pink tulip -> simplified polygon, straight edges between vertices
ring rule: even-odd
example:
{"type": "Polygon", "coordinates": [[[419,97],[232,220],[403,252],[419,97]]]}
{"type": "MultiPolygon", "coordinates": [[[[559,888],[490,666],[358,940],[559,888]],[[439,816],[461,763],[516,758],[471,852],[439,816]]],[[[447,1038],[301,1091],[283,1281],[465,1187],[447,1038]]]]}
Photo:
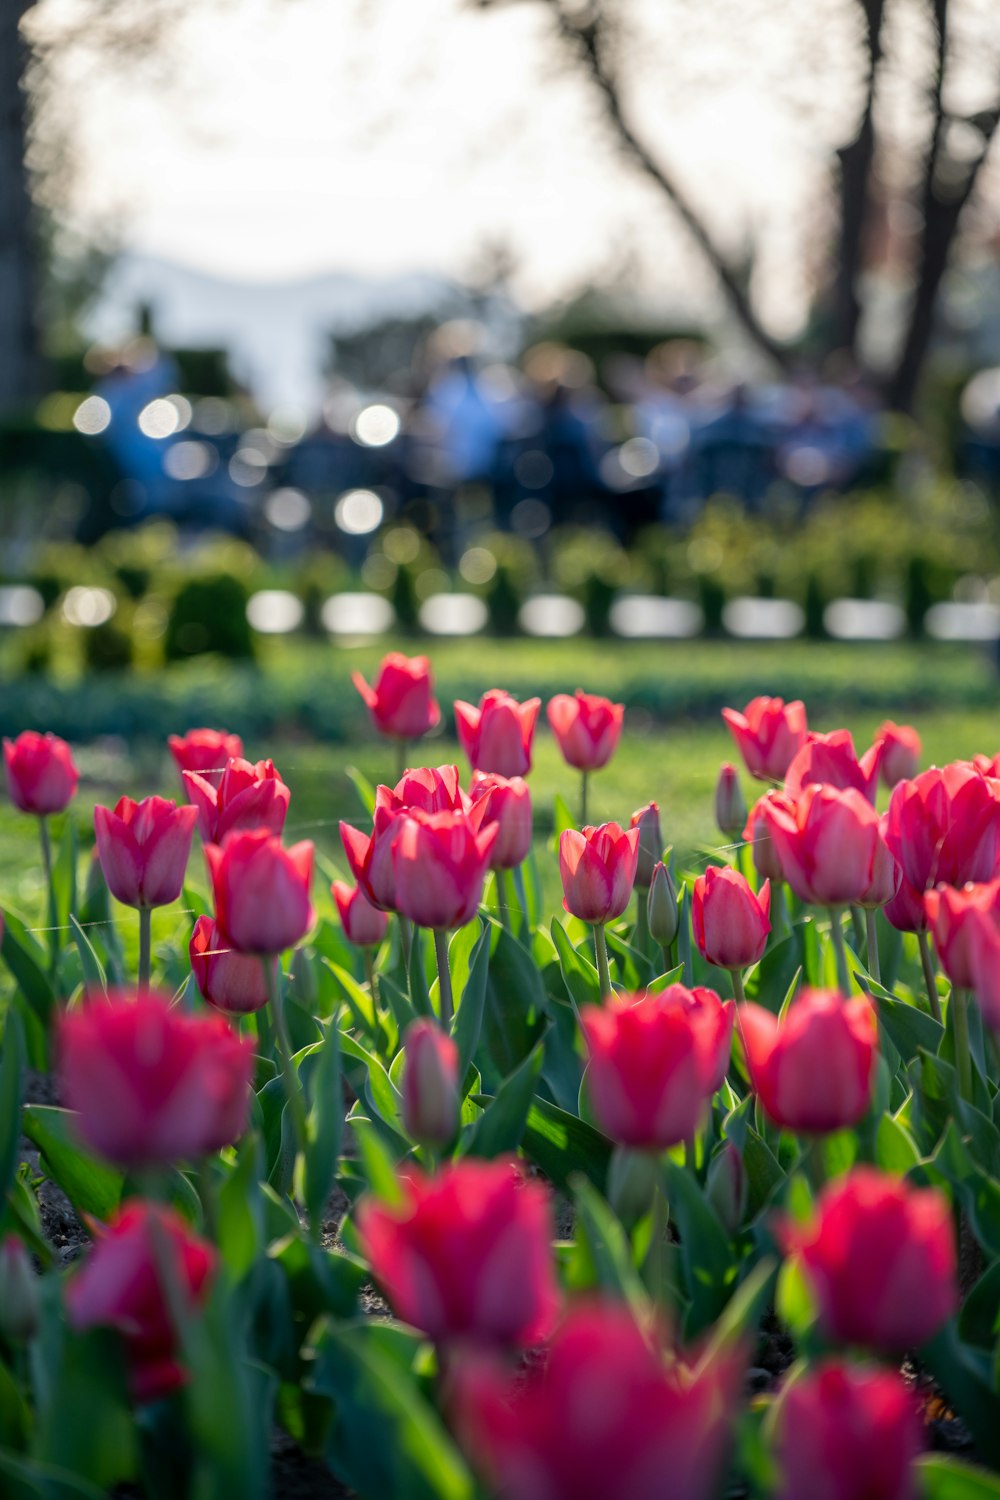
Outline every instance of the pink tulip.
{"type": "Polygon", "coordinates": [[[532,1346],[549,1334],[556,1317],[558,1296],[551,1245],[553,1229],[549,1190],[539,1182],[526,1179],[514,1161],[505,1158],[487,1162],[466,1158],[429,1177],[410,1167],[401,1178],[401,1202],[388,1204],[366,1199],[358,1213],[358,1226],[365,1255],[395,1314],[439,1344],[458,1342],[505,1346],[532,1346]]]}
{"type": "Polygon", "coordinates": [[[779,804],[789,808],[793,805],[780,791],[772,790],[764,794],[751,809],[743,833],[743,838],[751,844],[754,865],[759,875],[773,882],[785,882],[785,876],[773,835],[771,820],[774,807],[779,804]]]}
{"type": "Polygon", "coordinates": [[[193,1234],[185,1222],[169,1208],[133,1199],[105,1226],[97,1230],[96,1240],[82,1268],[71,1276],[65,1295],[70,1324],[77,1330],[108,1326],[117,1329],[123,1338],[133,1399],[140,1404],[158,1400],[185,1384],[188,1376],[179,1361],[180,1337],[171,1313],[171,1296],[180,1297],[186,1310],[193,1313],[205,1302],[218,1257],[211,1246],[193,1234]]]}
{"type": "Polygon", "coordinates": [[[896,724],[888,719],[879,728],[875,737],[875,743],[881,742],[883,747],[881,773],[884,784],[891,790],[900,782],[914,778],[918,773],[922,746],[920,736],[912,726],[896,724]]]}
{"type": "Polygon", "coordinates": [[[877,1023],[870,1003],[864,996],[848,1000],[835,991],[804,989],[781,1019],[752,1001],[738,1006],[737,1031],[743,1044],[752,1086],[768,1116],[777,1124],[793,1130],[820,1134],[857,1124],[868,1110],[876,1061],[877,1023]]]}
{"type": "Polygon", "coordinates": [[[254,764],[236,757],[228,762],[217,785],[196,772],[184,771],[182,778],[189,801],[198,809],[201,836],[205,843],[220,843],[227,834],[235,830],[264,829],[279,835],[284,827],[290,799],[289,789],[282,781],[271,760],[264,760],[254,764]]]}
{"type": "Polygon", "coordinates": [[[564,893],[564,909],[590,924],[603,924],[620,916],[628,907],[635,881],[638,857],[639,828],[623,831],[617,823],[607,823],[599,827],[587,826],[580,832],[574,829],[563,830],[559,844],[559,864],[564,893]]]}
{"type": "Polygon", "coordinates": [[[186,771],[195,772],[217,788],[229,760],[243,757],[243,744],[240,736],[211,729],[193,729],[183,736],[171,735],[168,740],[168,747],[181,776],[186,771]]]}
{"type": "Polygon", "coordinates": [[[600,1130],[619,1144],[658,1152],[689,1137],[696,1129],[707,1102],[725,1074],[733,1026],[733,1002],[725,1006],[711,990],[689,991],[677,984],[661,994],[615,995],[606,1006],[586,1005],[580,1015],[590,1059],[585,1077],[588,1096],[600,1130]]]}
{"type": "Polygon", "coordinates": [[[404,740],[413,740],[421,737],[440,722],[440,710],[432,691],[432,680],[429,659],[424,656],[409,658],[400,653],[390,652],[382,661],[374,687],[368,685],[359,672],[352,672],[352,682],[364,701],[376,731],[383,735],[404,740]]]}
{"type": "Polygon", "coordinates": [[[710,866],[693,884],[692,925],[696,943],[703,957],[711,964],[728,969],[741,969],[757,962],[763,955],[770,930],[770,885],[767,880],[756,894],[741,873],[729,867],[710,866]]]}
{"type": "Polygon", "coordinates": [[[714,1352],[693,1368],[677,1357],[665,1362],[623,1303],[590,1299],[574,1306],[554,1337],[547,1358],[514,1373],[498,1364],[467,1360],[457,1370],[454,1424],[464,1448],[490,1481],[490,1491],[518,1500],[712,1500],[720,1491],[735,1419],[742,1403],[743,1360],[731,1351],[714,1352]]]}
{"type": "Polygon", "coordinates": [[[889,1355],[920,1346],[936,1333],[959,1306],[958,1270],[954,1231],[948,1199],[935,1188],[918,1188],[865,1165],[832,1182],[821,1193],[808,1224],[788,1226],[784,1232],[785,1248],[797,1255],[818,1303],[821,1326],[827,1337],[847,1345],[861,1345],[889,1355]]]}
{"type": "Polygon", "coordinates": [[[914,1466],[923,1446],[920,1424],[912,1391],[893,1371],[829,1361],[802,1374],[784,1389],[776,1410],[775,1454],[781,1476],[776,1500],[885,1500],[916,1500],[924,1493],[914,1466]]]}
{"type": "Polygon", "coordinates": [[[443,931],[463,926],[474,917],[482,898],[483,888],[499,829],[495,822],[478,829],[469,815],[462,812],[423,813],[415,811],[401,817],[392,850],[396,902],[399,911],[418,926],[443,931]]]}
{"type": "Polygon", "coordinates": [[[360,887],[353,887],[342,881],[335,880],[331,887],[344,932],[349,942],[360,947],[376,947],[384,940],[388,927],[388,919],[385,913],[371,904],[360,887]]]}
{"type": "Polygon", "coordinates": [[[782,780],[794,756],[805,741],[807,726],[805,708],[801,701],[785,703],[781,698],[758,697],[748,703],[743,713],[729,708],[722,709],[722,716],[732,735],[751,775],[758,779],[777,781],[782,780]]]}
{"type": "Polygon", "coordinates": [[[908,884],[921,892],[940,884],[961,886],[969,882],[987,882],[1000,873],[1000,781],[984,775],[969,763],[957,762],[942,769],[932,768],[893,789],[882,833],[908,884]]]}
{"type": "Polygon", "coordinates": [[[94,818],[97,852],[106,883],[113,896],[126,905],[137,908],[150,908],[169,904],[178,898],[182,890],[198,813],[194,806],[177,807],[174,802],[154,796],[137,803],[126,797],[120,798],[113,811],[100,805],[95,807],[94,818]]]}
{"type": "Polygon", "coordinates": [[[285,850],[278,838],[263,830],[230,833],[222,845],[208,845],[205,850],[213,886],[217,922],[233,948],[245,954],[276,955],[294,946],[303,938],[315,919],[309,896],[314,851],[312,842],[305,841],[285,850]]]}
{"type": "Polygon", "coordinates": [[[436,1023],[426,1018],[418,1018],[409,1025],[404,1037],[403,1105],[402,1110],[404,1127],[411,1139],[428,1145],[446,1145],[458,1130],[460,1107],[458,1066],[459,1058],[457,1045],[436,1023]]]}
{"type": "Polygon", "coordinates": [[[428,813],[467,809],[468,801],[460,787],[457,767],[444,765],[436,768],[420,768],[407,770],[394,789],[381,785],[377,788],[372,833],[367,835],[344,822],[340,824],[341,838],[351,872],[368,901],[380,911],[394,911],[396,907],[392,846],[398,831],[398,819],[404,811],[419,810],[428,813]]]}
{"type": "Polygon", "coordinates": [[[230,947],[228,939],[209,915],[201,915],[196,922],[189,945],[189,955],[193,977],[203,998],[217,1009],[227,1013],[240,1014],[257,1011],[267,1003],[269,996],[268,986],[260,960],[255,956],[240,953],[230,947]]]}
{"type": "Polygon", "coordinates": [[[69,745],[63,740],[50,733],[43,734],[33,731],[24,731],[14,741],[2,740],[7,788],[12,803],[21,811],[43,817],[64,811],[75,794],[79,778],[69,745]]]}
{"type": "Polygon", "coordinates": [[[902,874],[896,893],[883,909],[886,918],[897,930],[918,933],[927,932],[929,924],[924,904],[924,891],[915,889],[902,874]]]}
{"type": "Polygon", "coordinates": [[[82,1008],[64,1013],[59,1025],[59,1072],[61,1097],[77,1115],[76,1126],[85,1143],[103,1157],[125,1168],[167,1165],[204,1156],[238,1140],[247,1125],[253,1064],[252,1042],[241,1039],[220,1015],[192,1016],[172,1005],[165,994],[116,992],[89,996],[82,1008]]]}
{"type": "Polygon", "coordinates": [[[521,778],[505,778],[492,773],[474,772],[471,785],[470,821],[478,829],[495,822],[499,830],[491,858],[491,868],[495,870],[515,869],[530,854],[532,839],[532,805],[527,783],[521,778]]]}
{"type": "Polygon", "coordinates": [[[989,925],[1000,930],[1000,878],[986,883],[966,885],[960,889],[943,885],[924,894],[924,906],[934,937],[937,954],[943,968],[955,987],[970,988],[974,985],[972,958],[972,932],[980,926],[989,925]]]}
{"type": "Polygon", "coordinates": [[[536,698],[520,703],[505,691],[493,689],[483,695],[478,708],[462,701],[456,701],[454,707],[457,732],[463,750],[475,770],[495,773],[509,778],[526,775],[532,764],[532,741],[541,699],[536,698]]]}
{"type": "Polygon", "coordinates": [[[654,801],[633,813],[630,820],[630,828],[639,828],[638,854],[635,886],[643,890],[648,890],[652,883],[654,870],[661,861],[663,852],[663,842],[659,818],[659,807],[654,801]]]}
{"type": "Polygon", "coordinates": [[[846,729],[827,734],[810,733],[787,769],[784,786],[785,793],[794,799],[809,785],[820,784],[842,790],[852,789],[862,794],[867,801],[874,804],[884,746],[879,740],[858,760],[852,736],[846,729]]]}
{"type": "Polygon", "coordinates": [[[625,706],[613,703],[607,698],[577,690],[574,695],[558,694],[548,702],[546,713],[564,759],[568,765],[584,772],[595,771],[605,766],[613,754],[620,736],[625,706]]]}
{"type": "Polygon", "coordinates": [[[808,903],[838,908],[858,902],[872,885],[879,834],[878,814],[860,792],[853,789],[841,790],[825,784],[808,784],[794,801],[775,799],[769,814],[771,836],[785,877],[795,894],[808,903]]]}
{"type": "Polygon", "coordinates": [[[884,908],[894,901],[899,892],[902,882],[902,870],[884,840],[881,832],[882,824],[880,819],[871,883],[856,904],[862,907],[870,909],[884,908]]]}

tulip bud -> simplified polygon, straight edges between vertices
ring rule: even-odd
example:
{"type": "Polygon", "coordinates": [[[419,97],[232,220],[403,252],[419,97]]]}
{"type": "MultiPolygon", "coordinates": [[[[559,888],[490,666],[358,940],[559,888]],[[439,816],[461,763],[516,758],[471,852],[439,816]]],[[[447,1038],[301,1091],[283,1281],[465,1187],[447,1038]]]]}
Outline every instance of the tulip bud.
{"type": "Polygon", "coordinates": [[[748,1195],[748,1179],[741,1154],[733,1144],[727,1142],[711,1161],[707,1175],[706,1192],[708,1199],[728,1233],[733,1236],[739,1228],[746,1210],[748,1195]]]}
{"type": "Polygon", "coordinates": [[[36,1334],[39,1324],[39,1301],[36,1276],[24,1246],[16,1236],[8,1234],[0,1245],[0,1333],[10,1344],[28,1343],[36,1334]]]}
{"type": "Polygon", "coordinates": [[[679,918],[677,894],[669,870],[661,861],[656,864],[651,877],[647,901],[648,926],[651,937],[663,948],[669,947],[676,938],[679,927],[679,918]]]}
{"type": "Polygon", "coordinates": [[[403,1077],[403,1122],[408,1135],[416,1141],[430,1145],[445,1145],[453,1138],[458,1125],[460,1104],[458,1086],[458,1052],[456,1044],[431,1020],[419,1019],[411,1023],[404,1038],[405,1062],[403,1077]]]}
{"type": "Polygon", "coordinates": [[[730,763],[724,763],[720,769],[715,795],[715,807],[717,824],[724,836],[731,840],[736,840],[742,837],[743,830],[747,817],[747,807],[735,766],[730,763]]]}
{"type": "Polygon", "coordinates": [[[651,803],[633,813],[630,822],[630,827],[638,827],[640,831],[638,859],[635,884],[638,889],[648,890],[652,882],[654,870],[661,857],[663,848],[658,806],[655,802],[651,803]]]}
{"type": "Polygon", "coordinates": [[[650,1211],[659,1176],[659,1164],[655,1152],[617,1144],[612,1155],[608,1179],[608,1199],[616,1215],[627,1228],[631,1229],[650,1211]]]}

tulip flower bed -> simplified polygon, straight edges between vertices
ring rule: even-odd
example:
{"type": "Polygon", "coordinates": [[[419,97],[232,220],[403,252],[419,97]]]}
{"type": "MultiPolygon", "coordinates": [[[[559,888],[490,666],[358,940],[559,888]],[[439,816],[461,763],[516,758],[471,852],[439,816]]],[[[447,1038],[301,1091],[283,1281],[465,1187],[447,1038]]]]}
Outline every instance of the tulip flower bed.
{"type": "Polygon", "coordinates": [[[376,731],[399,757],[394,786],[357,782],[359,816],[339,829],[351,881],[331,881],[337,921],[316,917],[320,863],[310,842],[285,842],[293,798],[272,760],[248,761],[236,735],[197,729],[170,739],[182,794],[96,807],[94,862],[80,869],[73,752],[58,738],[30,731],[3,745],[9,800],[37,831],[49,902],[44,921],[1,900],[6,988],[0,1091],[0,1495],[262,1497],[283,1492],[273,1453],[294,1446],[336,1492],[377,1500],[766,1500],[966,1500],[1000,1494],[1000,767],[991,754],[925,771],[915,730],[887,722],[860,757],[848,732],[811,733],[803,704],[763,698],[724,715],[744,765],[721,767],[715,799],[721,847],[696,870],[673,866],[655,802],[596,827],[585,821],[596,778],[608,799],[623,725],[621,705],[582,692],[555,695],[544,710],[567,767],[550,851],[532,841],[531,767],[541,703],[494,690],[453,710],[469,769],[420,765],[419,741],[439,718],[426,659],[389,656],[374,683],[355,681],[376,731]],[[183,952],[152,940],[152,912],[174,907],[190,915],[183,952]],[[559,869],[562,909],[545,909],[541,865],[559,869]],[[53,1232],[54,1214],[83,1228],[64,1256],[53,1232]]]}

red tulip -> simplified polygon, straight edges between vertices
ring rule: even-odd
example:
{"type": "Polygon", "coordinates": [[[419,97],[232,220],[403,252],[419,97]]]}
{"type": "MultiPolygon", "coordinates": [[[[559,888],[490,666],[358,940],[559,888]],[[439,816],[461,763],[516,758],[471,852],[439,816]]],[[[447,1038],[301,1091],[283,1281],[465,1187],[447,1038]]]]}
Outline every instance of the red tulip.
{"type": "Polygon", "coordinates": [[[720,768],[715,793],[715,810],[717,826],[726,838],[734,840],[739,837],[747,818],[747,810],[736,768],[730,763],[724,763],[720,768]]]}
{"type": "Polygon", "coordinates": [[[491,1480],[491,1491],[521,1500],[713,1500],[725,1471],[731,1429],[741,1404],[742,1360],[728,1351],[689,1369],[678,1358],[664,1364],[622,1303],[588,1301],[573,1308],[554,1337],[547,1359],[515,1374],[485,1361],[469,1361],[459,1368],[454,1418],[463,1446],[491,1480]]]}
{"type": "Polygon", "coordinates": [[[548,702],[546,713],[564,759],[568,765],[584,772],[595,771],[605,766],[613,754],[620,736],[624,712],[624,705],[612,703],[609,699],[577,690],[574,695],[558,694],[548,702]]]}
{"type": "Polygon", "coordinates": [[[729,708],[722,709],[722,716],[731,733],[751,775],[759,779],[782,781],[793,758],[804,742],[807,732],[806,712],[803,703],[797,700],[786,704],[781,698],[758,697],[748,703],[743,713],[729,708]]]}
{"type": "Polygon", "coordinates": [[[692,927],[699,951],[709,963],[732,970],[754,964],[762,957],[770,930],[770,885],[767,880],[756,894],[741,873],[729,867],[710,866],[693,884],[692,927]]]}
{"type": "Polygon", "coordinates": [[[410,1024],[404,1036],[403,1121],[407,1134],[415,1141],[432,1145],[446,1145],[454,1136],[459,1124],[460,1103],[458,1070],[459,1056],[457,1045],[436,1023],[426,1018],[419,1018],[410,1024]]]}
{"type": "Polygon", "coordinates": [[[236,757],[228,762],[217,785],[195,772],[185,771],[182,777],[189,800],[198,810],[201,836],[205,843],[220,843],[227,834],[235,830],[264,829],[279,835],[284,827],[290,799],[289,789],[282,781],[271,760],[264,760],[254,764],[236,757]]]}
{"type": "Polygon", "coordinates": [[[923,1448],[921,1428],[912,1393],[897,1373],[887,1370],[828,1361],[796,1378],[782,1393],[776,1409],[775,1451],[781,1478],[776,1500],[912,1500],[924,1493],[914,1463],[923,1448]]]}
{"type": "Polygon", "coordinates": [[[924,904],[924,892],[915,888],[902,875],[896,893],[883,909],[886,918],[892,926],[898,930],[916,933],[926,932],[929,926],[924,904]]]}
{"type": "Polygon", "coordinates": [[[193,1234],[185,1222],[171,1210],[158,1204],[132,1200],[105,1227],[98,1229],[96,1240],[81,1270],[72,1275],[65,1294],[70,1322],[77,1331],[109,1325],[123,1336],[133,1399],[139,1403],[157,1400],[186,1383],[187,1376],[179,1360],[180,1338],[171,1313],[171,1291],[165,1283],[164,1273],[169,1274],[174,1292],[189,1310],[204,1304],[218,1257],[211,1246],[193,1234]]]}
{"type": "Polygon", "coordinates": [[[268,987],[260,960],[255,956],[244,954],[232,949],[227,938],[210,916],[201,915],[196,922],[189,945],[189,955],[193,976],[203,998],[219,1010],[234,1014],[248,1013],[261,1009],[269,999],[268,987]]]}
{"type": "Polygon", "coordinates": [[[639,828],[638,856],[635,885],[642,890],[648,890],[652,883],[655,867],[662,861],[663,843],[659,819],[659,809],[657,803],[653,802],[633,813],[630,820],[630,828],[639,828]]]}
{"type": "Polygon", "coordinates": [[[536,698],[520,703],[506,692],[493,689],[483,695],[478,708],[459,700],[454,705],[456,727],[462,748],[474,769],[510,777],[523,776],[531,769],[532,741],[541,699],[536,698]]]}
{"type": "Polygon", "coordinates": [[[173,802],[153,795],[138,803],[126,797],[120,798],[113,812],[100,804],[94,808],[94,820],[97,851],[104,877],[110,891],[121,902],[134,908],[149,908],[168,904],[177,899],[182,890],[198,812],[194,806],[178,806],[173,802]]]}
{"type": "Polygon", "coordinates": [[[678,984],[661,993],[614,996],[606,1006],[586,1005],[580,1016],[590,1055],[585,1086],[600,1130],[619,1144],[658,1152],[689,1137],[695,1131],[708,1099],[725,1074],[733,1026],[733,1002],[725,1006],[711,990],[689,991],[678,984]]]}
{"type": "Polygon", "coordinates": [[[563,830],[559,844],[559,864],[564,893],[563,907],[572,914],[591,924],[602,924],[621,916],[628,906],[635,881],[638,857],[639,828],[623,831],[617,823],[607,823],[599,827],[587,826],[580,832],[574,829],[563,830]]]}
{"type": "Polygon", "coordinates": [[[445,931],[465,925],[477,912],[499,827],[494,822],[478,829],[469,815],[462,812],[423,813],[416,811],[400,818],[392,850],[396,902],[399,911],[419,926],[445,931]]]}
{"type": "Polygon", "coordinates": [[[825,784],[809,784],[794,801],[776,798],[769,812],[770,832],[787,882],[801,900],[814,904],[836,907],[857,903],[872,885],[879,834],[879,819],[872,805],[855,789],[840,790],[825,784]]]}
{"type": "Polygon", "coordinates": [[[835,991],[804,989],[781,1019],[752,1001],[738,1007],[737,1031],[743,1043],[752,1087],[772,1121],[789,1129],[820,1134],[856,1124],[868,1110],[876,1060],[877,1024],[870,1002],[863,996],[848,1000],[835,991]]]}
{"type": "Polygon", "coordinates": [[[985,777],[1000,778],[1000,750],[993,757],[980,753],[974,754],[972,764],[975,770],[985,777]]]}
{"type": "Polygon", "coordinates": [[[843,790],[854,789],[874,805],[884,745],[878,740],[859,760],[849,730],[839,730],[828,734],[810,733],[789,766],[785,779],[784,790],[789,797],[796,798],[807,785],[820,784],[843,790]]]}
{"type": "Polygon", "coordinates": [[[171,735],[168,740],[168,747],[181,775],[186,771],[196,772],[216,788],[229,761],[243,756],[243,742],[238,735],[210,729],[193,729],[183,736],[171,735]]]}
{"type": "Polygon", "coordinates": [[[759,875],[773,882],[784,882],[785,878],[777,847],[772,835],[771,818],[774,807],[779,804],[790,807],[792,803],[780,792],[772,790],[764,794],[751,809],[743,833],[743,838],[751,844],[754,865],[759,875]]]}
{"type": "Polygon", "coordinates": [[[3,746],[6,781],[10,799],[19,810],[39,816],[63,812],[75,794],[79,778],[69,745],[63,740],[50,733],[43,734],[33,731],[24,731],[14,741],[4,738],[3,746]]]}
{"type": "Polygon", "coordinates": [[[331,887],[345,935],[352,944],[361,947],[376,947],[384,940],[388,927],[388,918],[385,913],[371,904],[360,887],[353,887],[342,881],[335,880],[331,887]]]}
{"type": "Polygon", "coordinates": [[[376,730],[385,736],[408,740],[420,738],[440,722],[440,709],[433,695],[429,659],[424,656],[409,658],[400,653],[390,652],[382,661],[374,687],[370,686],[358,671],[352,672],[352,682],[364,701],[376,730]]]}
{"type": "Polygon", "coordinates": [[[431,1178],[409,1167],[401,1179],[402,1200],[392,1205],[369,1200],[362,1204],[358,1219],[362,1244],[375,1276],[396,1315],[424,1332],[436,1342],[469,1341],[481,1344],[532,1346],[547,1337],[555,1319],[558,1299],[551,1245],[553,1229],[549,1192],[541,1183],[525,1179],[515,1162],[506,1158],[487,1162],[469,1158],[446,1166],[431,1178]]]}
{"type": "Polygon", "coordinates": [[[517,868],[530,852],[532,840],[532,810],[530,794],[527,784],[522,778],[505,778],[492,773],[473,772],[471,786],[471,804],[469,815],[473,826],[480,829],[491,823],[497,823],[499,831],[491,858],[491,868],[496,870],[517,868]]]}
{"type": "Polygon", "coordinates": [[[398,832],[398,821],[400,813],[414,809],[429,813],[467,808],[468,800],[460,788],[458,769],[454,765],[407,770],[394,789],[381,785],[377,788],[372,835],[367,835],[342,821],[340,825],[341,839],[352,874],[369,902],[383,912],[396,910],[395,884],[391,846],[398,832]]]}
{"type": "Polygon", "coordinates": [[[986,923],[1000,930],[1000,878],[986,883],[970,884],[958,889],[944,885],[924,894],[924,907],[933,932],[938,959],[955,987],[970,988],[974,985],[971,946],[972,931],[986,923]]]}
{"type": "Polygon", "coordinates": [[[827,1336],[847,1345],[859,1344],[890,1355],[921,1345],[934,1335],[958,1307],[957,1258],[949,1201],[934,1188],[914,1188],[906,1180],[890,1176],[870,1167],[859,1167],[822,1190],[810,1223],[785,1229],[786,1248],[798,1255],[818,1303],[821,1325],[827,1336]]]}
{"type": "Polygon", "coordinates": [[[466,809],[469,801],[460,788],[458,767],[454,765],[443,765],[436,767],[408,768],[393,789],[380,785],[376,791],[376,808],[384,807],[393,812],[419,810],[428,813],[466,809]]]}
{"type": "Polygon", "coordinates": [[[884,840],[882,833],[882,820],[880,820],[871,882],[857,904],[862,907],[872,909],[885,907],[894,900],[899,892],[902,882],[902,870],[884,840]]]}
{"type": "Polygon", "coordinates": [[[90,995],[82,1008],[64,1013],[59,1025],[59,1069],[61,1097],[78,1116],[77,1127],[86,1144],[105,1158],[127,1168],[166,1165],[206,1155],[238,1140],[248,1119],[253,1058],[252,1042],[241,1039],[221,1016],[193,1016],[171,1005],[168,997],[154,993],[133,994],[118,991],[107,997],[90,995]]]}
{"type": "Polygon", "coordinates": [[[901,867],[905,880],[919,892],[940,884],[956,886],[992,880],[1000,871],[1000,781],[982,774],[968,763],[958,762],[941,769],[931,768],[893,790],[884,824],[884,838],[901,867]]]}
{"type": "Polygon", "coordinates": [[[297,945],[315,920],[309,897],[314,851],[312,842],[305,841],[285,850],[278,838],[263,830],[230,833],[222,845],[208,845],[205,850],[213,885],[217,924],[229,938],[230,945],[242,953],[275,955],[297,945]]]}
{"type": "Polygon", "coordinates": [[[875,744],[881,742],[883,747],[881,773],[884,784],[891,790],[900,782],[914,778],[918,773],[922,745],[919,734],[912,726],[896,724],[888,719],[879,728],[875,737],[875,744]]]}

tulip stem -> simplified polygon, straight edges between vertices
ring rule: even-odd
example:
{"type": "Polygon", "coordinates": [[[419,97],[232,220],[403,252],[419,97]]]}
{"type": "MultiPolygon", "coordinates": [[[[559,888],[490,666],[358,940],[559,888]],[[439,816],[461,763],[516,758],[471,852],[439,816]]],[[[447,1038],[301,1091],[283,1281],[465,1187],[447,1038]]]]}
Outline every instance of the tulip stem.
{"type": "Polygon", "coordinates": [[[588,803],[588,773],[585,769],[581,774],[580,820],[580,825],[581,829],[587,825],[588,803]]]}
{"type": "Polygon", "coordinates": [[[949,1005],[954,1008],[954,1039],[960,1096],[971,1102],[972,1094],[972,1064],[969,1037],[968,1006],[968,991],[960,986],[953,987],[949,1005]]]}
{"type": "Polygon", "coordinates": [[[444,930],[434,929],[434,942],[439,978],[439,1003],[440,1023],[442,1030],[449,1033],[453,1014],[453,996],[448,954],[448,932],[444,930]]]}
{"type": "Polygon", "coordinates": [[[666,1245],[669,1223],[669,1207],[661,1183],[657,1181],[653,1194],[651,1236],[650,1241],[650,1287],[655,1305],[662,1308],[667,1305],[667,1290],[666,1245]]]}
{"type": "Polygon", "coordinates": [[[809,1141],[802,1158],[802,1164],[815,1195],[821,1193],[826,1181],[826,1171],[823,1156],[823,1137],[814,1135],[809,1141]]]}
{"type": "Polygon", "coordinates": [[[139,907],[139,947],[138,970],[138,987],[140,991],[148,991],[150,982],[151,966],[151,927],[152,907],[139,907]]]}
{"type": "Polygon", "coordinates": [[[867,947],[866,956],[869,973],[876,983],[881,984],[880,962],[877,933],[875,908],[866,908],[866,937],[867,947]]]}
{"type": "Polygon", "coordinates": [[[264,956],[262,960],[268,992],[274,1029],[275,1051],[292,1125],[297,1155],[305,1155],[307,1143],[307,1122],[305,1104],[299,1080],[292,1061],[291,1048],[283,1000],[280,964],[275,963],[272,956],[264,956]]]}
{"type": "Polygon", "coordinates": [[[504,927],[509,933],[512,929],[510,910],[510,895],[508,885],[508,874],[506,870],[497,868],[494,872],[499,913],[504,927]]]}
{"type": "Polygon", "coordinates": [[[741,970],[737,967],[729,971],[732,979],[734,998],[738,1004],[743,1004],[746,999],[741,970]]]}
{"type": "Polygon", "coordinates": [[[412,928],[408,918],[399,913],[398,918],[400,941],[404,967],[408,977],[410,965],[412,942],[412,928]]]}
{"type": "Polygon", "coordinates": [[[662,954],[664,966],[664,973],[667,973],[676,967],[675,942],[661,945],[662,954]]]}
{"type": "Polygon", "coordinates": [[[529,923],[527,907],[527,899],[524,881],[523,865],[519,864],[514,868],[513,875],[514,886],[517,902],[517,908],[525,934],[529,929],[529,923]]]}
{"type": "Polygon", "coordinates": [[[60,946],[59,919],[53,877],[53,867],[51,845],[47,817],[39,816],[39,828],[42,857],[46,880],[48,897],[48,907],[50,970],[53,975],[56,971],[60,946]]]}
{"type": "Polygon", "coordinates": [[[940,1023],[943,1021],[934,968],[930,953],[928,937],[926,932],[919,932],[917,936],[931,1016],[940,1023]]]}
{"type": "Polygon", "coordinates": [[[599,923],[594,925],[594,936],[597,968],[602,999],[610,997],[613,992],[609,964],[607,945],[603,924],[599,923]]]}
{"type": "Polygon", "coordinates": [[[377,1032],[378,1028],[378,1017],[379,999],[374,966],[373,950],[367,946],[363,949],[366,977],[371,997],[377,1032]]]}
{"type": "Polygon", "coordinates": [[[649,948],[648,891],[637,887],[637,918],[635,930],[633,937],[633,946],[646,957],[649,948]]]}
{"type": "Polygon", "coordinates": [[[218,1216],[215,1183],[211,1159],[206,1156],[201,1159],[198,1166],[198,1190],[202,1208],[204,1228],[207,1238],[216,1243],[218,1239],[218,1216]]]}
{"type": "Polygon", "coordinates": [[[830,907],[829,911],[831,926],[831,934],[835,955],[838,986],[844,996],[850,996],[850,980],[842,924],[842,909],[830,907]]]}

